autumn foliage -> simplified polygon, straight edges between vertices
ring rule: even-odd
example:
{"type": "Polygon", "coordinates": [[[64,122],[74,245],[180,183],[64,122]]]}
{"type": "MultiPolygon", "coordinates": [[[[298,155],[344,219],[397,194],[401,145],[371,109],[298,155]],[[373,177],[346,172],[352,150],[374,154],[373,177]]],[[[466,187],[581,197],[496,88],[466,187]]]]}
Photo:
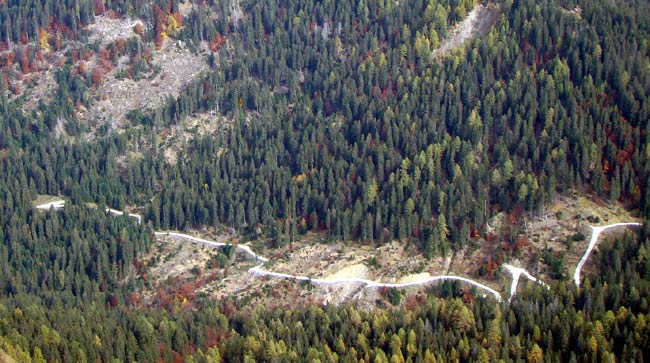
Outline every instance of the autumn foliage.
{"type": "Polygon", "coordinates": [[[214,52],[218,51],[223,45],[225,41],[224,39],[219,32],[217,32],[214,38],[210,43],[209,45],[211,50],[214,52]]]}
{"type": "Polygon", "coordinates": [[[176,34],[182,25],[182,15],[177,11],[172,11],[171,3],[168,3],[164,10],[159,5],[154,5],[154,42],[157,49],[160,49],[167,38],[176,34]]]}
{"type": "Polygon", "coordinates": [[[105,10],[105,6],[104,5],[103,0],[94,0],[94,3],[95,15],[99,15],[103,14],[105,10]]]}
{"type": "Polygon", "coordinates": [[[144,27],[142,23],[138,22],[134,27],[133,29],[134,33],[138,35],[142,35],[144,32],[144,27]]]}
{"type": "Polygon", "coordinates": [[[22,74],[27,74],[32,72],[32,67],[29,55],[27,49],[24,49],[22,53],[19,61],[21,69],[22,74]]]}
{"type": "Polygon", "coordinates": [[[39,31],[38,40],[38,44],[41,50],[45,51],[49,51],[50,47],[49,40],[49,35],[46,29],[42,28],[39,31]]]}
{"type": "Polygon", "coordinates": [[[101,68],[97,67],[98,68],[95,68],[92,74],[92,78],[91,78],[93,86],[98,86],[101,84],[104,74],[104,73],[101,68]]]}

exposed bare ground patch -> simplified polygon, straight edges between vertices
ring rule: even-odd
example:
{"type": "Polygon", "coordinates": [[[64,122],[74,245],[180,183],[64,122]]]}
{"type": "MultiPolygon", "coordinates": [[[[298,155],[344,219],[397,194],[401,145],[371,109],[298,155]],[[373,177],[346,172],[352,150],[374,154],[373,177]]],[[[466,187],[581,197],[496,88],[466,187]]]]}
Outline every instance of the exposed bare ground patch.
{"type": "MultiPolygon", "coordinates": [[[[13,63],[11,82],[19,91],[15,91],[16,95],[7,91],[11,100],[21,102],[24,112],[36,110],[40,102],[49,104],[58,87],[55,78],[56,71],[65,63],[72,62],[72,73],[92,80],[93,88],[88,89],[85,99],[90,101],[75,105],[79,121],[91,131],[86,137],[92,137],[99,126],[107,124],[111,130],[125,127],[128,113],[135,110],[146,112],[158,108],[169,97],[176,97],[184,87],[208,69],[205,46],[198,52],[190,50],[183,41],[171,40],[165,41],[161,49],[153,50],[153,44],[142,44],[142,53],[147,55],[144,61],[147,69],[136,76],[132,76],[132,62],[127,54],[121,53],[117,61],[105,59],[111,44],[123,44],[117,47],[123,47],[125,41],[140,36],[134,31],[137,24],[144,26],[142,20],[112,16],[108,13],[95,17],[94,22],[87,27],[88,43],[99,43],[99,51],[81,46],[77,41],[66,41],[60,50],[44,52],[32,63],[31,70],[24,73],[19,69],[18,61],[13,63]]],[[[60,119],[55,126],[55,134],[60,137],[67,137],[66,125],[69,120],[60,119]]],[[[184,12],[191,11],[192,5],[183,5],[184,12]]],[[[31,49],[36,46],[30,43],[27,47],[31,49]]],[[[9,54],[10,50],[3,52],[3,56],[9,54]]]]}
{"type": "MultiPolygon", "coordinates": [[[[265,250],[258,244],[252,248],[271,260],[263,268],[276,272],[307,276],[321,279],[360,278],[389,283],[421,281],[433,275],[446,275],[449,258],[425,259],[415,246],[400,243],[396,241],[378,248],[368,245],[346,245],[341,242],[326,244],[313,244],[321,237],[316,234],[308,234],[304,239],[277,250],[265,250]]],[[[203,276],[213,274],[215,279],[197,287],[194,293],[207,295],[215,298],[234,297],[241,301],[260,303],[267,306],[291,306],[299,302],[317,301],[338,304],[353,301],[360,306],[367,308],[375,306],[377,300],[386,300],[380,289],[367,287],[362,283],[345,283],[330,285],[313,285],[303,282],[256,276],[247,271],[258,263],[241,256],[232,259],[228,268],[214,270],[206,269],[202,271],[203,276]]],[[[188,242],[163,237],[158,249],[149,258],[148,276],[159,286],[169,279],[178,278],[198,282],[201,278],[195,275],[198,266],[205,266],[214,256],[215,250],[188,242]]],[[[405,294],[410,295],[426,290],[428,286],[405,288],[405,294]]],[[[470,276],[459,270],[452,274],[463,276],[470,276]]],[[[150,299],[155,300],[155,296],[150,294],[150,299]]]]}
{"type": "Polygon", "coordinates": [[[192,2],[186,1],[188,2],[180,2],[179,5],[179,10],[182,16],[184,17],[188,16],[191,12],[197,8],[197,6],[192,2]]]}
{"type": "Polygon", "coordinates": [[[170,41],[165,43],[162,49],[154,53],[151,63],[153,68],[158,68],[159,72],[153,73],[150,77],[137,80],[126,78],[120,79],[116,76],[123,68],[118,66],[107,76],[106,80],[97,90],[95,94],[95,103],[88,111],[80,115],[81,120],[99,125],[107,123],[114,129],[122,127],[126,124],[126,115],[133,110],[139,110],[143,111],[152,110],[160,105],[169,97],[176,97],[184,87],[204,71],[208,69],[208,65],[202,55],[194,53],[180,41],[170,41]]]}
{"type": "Polygon", "coordinates": [[[479,4],[459,23],[454,28],[449,34],[441,43],[439,47],[433,51],[432,55],[434,59],[445,55],[451,51],[460,47],[469,40],[484,36],[488,33],[496,21],[501,9],[500,5],[490,3],[487,5],[479,4]]]}
{"type": "MultiPolygon", "coordinates": [[[[177,281],[181,284],[192,283],[192,294],[204,292],[218,292],[224,284],[234,277],[239,281],[246,277],[246,270],[254,265],[253,261],[249,261],[239,252],[235,252],[226,262],[224,266],[218,266],[216,261],[218,256],[223,250],[199,244],[191,243],[186,240],[168,236],[158,237],[158,242],[143,260],[146,267],[146,273],[139,277],[152,282],[154,289],[144,292],[145,302],[156,303],[156,290],[164,290],[170,281],[177,281]]],[[[222,234],[211,238],[220,242],[228,242],[235,241],[230,234],[222,234]]],[[[194,235],[206,235],[206,231],[193,231],[194,235]]],[[[232,294],[232,289],[227,291],[232,294]]]]}
{"type": "Polygon", "coordinates": [[[509,263],[523,267],[535,276],[547,282],[554,280],[561,273],[567,280],[571,277],[576,266],[588,246],[591,233],[590,225],[603,225],[615,223],[639,221],[620,204],[595,198],[591,196],[575,193],[572,195],[560,196],[540,215],[530,215],[526,212],[517,223],[517,228],[508,227],[508,218],[513,218],[502,213],[491,219],[488,225],[492,236],[491,240],[479,239],[475,248],[467,249],[463,258],[458,258],[458,253],[454,259],[454,269],[460,265],[473,266],[475,272],[489,262],[499,263],[509,263]],[[507,234],[516,230],[516,235],[511,238],[518,242],[512,243],[507,241],[507,234]],[[553,261],[562,261],[560,270],[551,265],[553,261]],[[544,259],[544,250],[550,251],[549,260],[544,259]],[[506,259],[500,262],[500,258],[506,259]]]}
{"type": "Polygon", "coordinates": [[[135,36],[134,27],[138,24],[145,26],[142,21],[138,19],[124,18],[119,18],[111,17],[107,13],[95,17],[95,22],[87,27],[90,32],[89,42],[93,43],[98,40],[103,46],[119,39],[126,39],[135,36]]]}
{"type": "Polygon", "coordinates": [[[15,359],[10,356],[4,351],[1,348],[0,350],[0,363],[15,363],[16,361],[15,359]]]}
{"type": "MultiPolygon", "coordinates": [[[[46,69],[25,75],[21,83],[25,91],[24,96],[23,110],[29,112],[36,109],[40,101],[43,101],[47,105],[51,100],[51,95],[56,87],[56,82],[54,76],[54,70],[48,67],[46,69]]],[[[13,96],[14,101],[17,97],[13,96]]]]}
{"type": "Polygon", "coordinates": [[[561,11],[567,14],[573,15],[576,19],[581,19],[582,12],[582,8],[578,5],[576,5],[573,9],[569,10],[564,8],[561,8],[561,11]]]}
{"type": "MultiPolygon", "coordinates": [[[[590,236],[588,225],[600,225],[637,220],[619,204],[592,199],[588,195],[559,196],[542,215],[524,215],[513,222],[520,224],[516,235],[517,241],[525,241],[515,250],[505,251],[507,230],[513,221],[512,215],[499,214],[489,221],[489,237],[473,238],[466,247],[449,256],[426,259],[415,245],[396,241],[377,247],[373,245],[337,242],[323,243],[323,235],[309,233],[297,241],[278,249],[266,249],[262,241],[255,241],[249,246],[256,252],[270,259],[264,266],[264,270],[322,280],[345,279],[365,279],[385,283],[423,282],[432,276],[453,275],[471,278],[496,290],[507,296],[511,282],[510,276],[506,273],[499,274],[499,266],[504,263],[521,266],[548,284],[555,278],[548,261],[541,257],[543,250],[548,249],[558,258],[564,259],[563,273],[567,279],[585,250],[590,236]],[[479,272],[491,262],[492,273],[479,272]]],[[[378,301],[389,302],[382,289],[369,287],[360,282],[314,285],[309,282],[258,276],[248,272],[259,263],[239,254],[230,259],[228,266],[217,269],[209,267],[209,261],[215,257],[216,250],[186,241],[162,237],[163,242],[147,261],[159,261],[148,270],[148,276],[159,285],[170,279],[178,278],[199,282],[194,292],[216,298],[233,297],[247,305],[292,306],[300,302],[322,302],[342,304],[352,301],[359,307],[372,308],[378,301]],[[196,274],[197,269],[202,269],[202,276],[211,275],[212,279],[208,280],[196,274]]],[[[401,295],[414,296],[428,290],[428,284],[399,290],[401,295]]],[[[233,235],[221,235],[216,240],[239,243],[233,235]]],[[[193,231],[188,233],[212,239],[206,231],[193,231]]],[[[461,283],[462,289],[471,290],[470,286],[461,283]]],[[[521,287],[527,283],[525,279],[520,279],[521,287]]]]}
{"type": "MultiPolygon", "coordinates": [[[[40,101],[46,104],[51,103],[51,96],[57,87],[56,81],[54,76],[59,64],[63,64],[66,60],[64,54],[71,49],[79,46],[79,42],[69,41],[65,41],[63,49],[56,52],[46,52],[42,61],[35,64],[36,71],[23,75],[21,80],[16,82],[23,89],[23,109],[28,112],[36,109],[40,101]]],[[[96,16],[93,24],[88,25],[88,31],[89,35],[88,42],[93,43],[97,41],[103,46],[120,39],[127,39],[136,36],[134,30],[135,24],[143,24],[140,19],[121,18],[111,17],[108,12],[100,16],[96,16]]],[[[11,95],[11,101],[15,100],[19,96],[11,95]]],[[[57,134],[64,134],[62,128],[57,134]]],[[[95,62],[89,62],[88,65],[93,65],[95,62]]],[[[32,42],[28,46],[35,46],[32,42]]]]}
{"type": "MultiPolygon", "coordinates": [[[[167,162],[173,165],[178,161],[179,156],[189,143],[195,139],[207,136],[215,136],[233,124],[233,120],[215,112],[206,112],[204,113],[196,113],[180,121],[176,124],[162,130],[159,148],[163,149],[163,154],[167,162]]],[[[216,157],[221,155],[221,151],[216,157]]]]}
{"type": "Polygon", "coordinates": [[[57,201],[62,199],[61,197],[52,195],[38,195],[36,199],[32,203],[33,206],[35,206],[49,203],[57,201]]]}
{"type": "MultiPolygon", "coordinates": [[[[542,217],[532,220],[528,227],[528,232],[532,237],[533,246],[539,249],[547,247],[559,253],[564,253],[565,259],[565,274],[569,278],[588,245],[591,234],[590,225],[602,225],[623,222],[639,221],[633,215],[620,204],[607,201],[579,196],[572,197],[560,197],[556,203],[550,208],[550,213],[542,217]]],[[[611,236],[610,232],[604,233],[611,236]]],[[[621,231],[611,232],[616,233],[621,231]]]]}

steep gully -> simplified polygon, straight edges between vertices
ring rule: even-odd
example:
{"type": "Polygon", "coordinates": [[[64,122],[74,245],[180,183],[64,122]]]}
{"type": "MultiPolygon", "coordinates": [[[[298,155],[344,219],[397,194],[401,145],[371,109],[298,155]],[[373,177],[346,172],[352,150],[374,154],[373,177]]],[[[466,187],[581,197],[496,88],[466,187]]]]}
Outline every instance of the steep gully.
{"type": "MultiPolygon", "coordinates": [[[[295,275],[264,270],[263,265],[270,259],[257,254],[248,246],[239,244],[234,246],[260,263],[254,267],[250,268],[248,272],[257,276],[264,276],[308,282],[317,285],[358,284],[362,284],[370,288],[401,288],[431,284],[436,281],[453,280],[460,281],[476,287],[492,295],[498,302],[502,302],[501,294],[490,287],[468,278],[452,275],[433,276],[429,278],[415,282],[401,283],[385,283],[359,278],[343,278],[329,279],[311,278],[307,276],[295,275]]],[[[624,226],[640,226],[640,223],[631,222],[629,223],[617,223],[604,226],[592,227],[592,235],[587,250],[577,265],[574,275],[575,286],[580,286],[580,276],[581,270],[597,243],[599,235],[606,229],[624,226]]],[[[512,280],[508,302],[512,299],[516,292],[519,280],[522,275],[532,281],[548,287],[544,282],[536,278],[525,270],[505,263],[503,267],[512,275],[512,280]]],[[[184,239],[192,242],[213,247],[222,247],[227,245],[226,243],[213,241],[181,233],[169,231],[156,231],[155,236],[160,237],[167,236],[184,239]]],[[[58,210],[64,208],[65,200],[58,200],[36,206],[37,209],[46,210],[58,210]]],[[[112,215],[119,216],[125,214],[121,211],[108,208],[106,212],[112,215]]],[[[127,213],[128,216],[137,220],[139,225],[143,218],[137,214],[127,213]]]]}

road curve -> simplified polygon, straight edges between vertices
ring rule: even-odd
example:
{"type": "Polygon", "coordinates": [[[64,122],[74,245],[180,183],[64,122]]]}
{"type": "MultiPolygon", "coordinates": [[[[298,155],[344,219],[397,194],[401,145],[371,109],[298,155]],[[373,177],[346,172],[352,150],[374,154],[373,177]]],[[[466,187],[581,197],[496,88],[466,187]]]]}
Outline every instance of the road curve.
{"type": "MultiPolygon", "coordinates": [[[[347,283],[355,283],[364,284],[368,287],[375,288],[403,288],[430,284],[437,281],[454,280],[469,284],[485,291],[495,297],[498,302],[502,302],[502,295],[490,287],[468,278],[451,275],[445,275],[433,276],[427,279],[415,282],[405,283],[384,283],[366,279],[356,278],[320,279],[263,270],[263,265],[270,260],[254,252],[249,246],[237,244],[232,246],[242,251],[260,263],[247,272],[259,276],[264,276],[308,282],[319,285],[333,285],[347,283]]],[[[580,286],[580,272],[596,244],[600,233],[607,229],[623,226],[638,226],[642,224],[635,222],[617,223],[599,227],[592,226],[592,236],[588,247],[584,255],[579,262],[574,273],[574,281],[576,285],[580,286]]],[[[515,294],[519,279],[522,274],[531,281],[536,282],[548,287],[544,282],[536,278],[525,270],[508,264],[503,264],[512,276],[509,302],[515,294]]],[[[197,243],[214,247],[222,247],[227,245],[226,243],[213,241],[181,233],[170,231],[154,231],[156,237],[168,236],[185,239],[197,243]]],[[[57,210],[64,208],[65,200],[57,200],[36,206],[37,209],[48,210],[52,208],[57,210]]],[[[123,215],[123,211],[107,208],[106,212],[116,216],[123,215]]],[[[142,215],[129,213],[128,216],[136,219],[139,225],[142,220],[142,215]]]]}
{"type": "MultiPolygon", "coordinates": [[[[106,212],[116,216],[120,216],[124,214],[125,214],[125,212],[109,208],[108,209],[107,207],[106,212]]],[[[128,213],[127,215],[130,217],[134,218],[137,220],[138,224],[141,224],[142,217],[138,214],[128,213]]]]}
{"type": "Polygon", "coordinates": [[[592,229],[592,235],[587,249],[585,253],[579,262],[574,273],[574,281],[576,286],[580,287],[581,280],[580,276],[582,267],[583,267],[597,243],[599,235],[606,229],[618,227],[623,226],[641,226],[641,223],[633,222],[627,222],[625,223],[617,223],[604,226],[590,226],[592,229]]]}
{"type": "MultiPolygon", "coordinates": [[[[213,247],[221,247],[229,245],[227,243],[213,241],[181,233],[174,232],[170,231],[163,231],[161,232],[155,232],[155,236],[168,236],[180,238],[188,240],[205,245],[213,247]]],[[[238,245],[230,245],[236,248],[243,251],[248,255],[258,261],[265,263],[269,261],[268,259],[253,252],[251,248],[245,245],[236,244],[238,245]]]]}
{"type": "MultiPolygon", "coordinates": [[[[357,283],[364,284],[368,287],[377,288],[402,288],[430,284],[437,281],[452,280],[464,282],[483,290],[495,297],[498,302],[502,302],[502,297],[497,291],[487,286],[468,278],[458,276],[448,275],[434,276],[428,279],[416,282],[406,283],[383,283],[371,280],[358,278],[343,278],[327,280],[325,279],[314,279],[306,276],[294,275],[268,271],[263,269],[263,265],[270,260],[254,252],[249,246],[238,244],[233,246],[259,262],[257,266],[251,268],[248,272],[254,275],[261,276],[268,276],[272,277],[292,280],[305,281],[318,285],[332,285],[348,283],[357,283]]],[[[226,243],[213,241],[181,233],[170,231],[154,231],[155,236],[162,237],[166,236],[185,239],[197,243],[213,247],[222,247],[227,245],[226,243]]],[[[63,208],[65,204],[65,200],[58,200],[53,202],[35,206],[39,209],[49,210],[51,208],[58,210],[63,208]]],[[[123,211],[107,208],[106,212],[112,215],[119,216],[124,215],[123,211]]],[[[139,225],[142,220],[141,215],[128,213],[128,216],[136,219],[139,225]]]]}
{"type": "Polygon", "coordinates": [[[502,302],[502,297],[496,290],[468,278],[451,275],[447,275],[433,276],[430,278],[416,282],[404,283],[384,283],[366,279],[356,278],[321,279],[293,275],[268,271],[262,269],[262,264],[250,269],[249,272],[257,275],[266,276],[303,281],[307,281],[313,284],[320,285],[334,285],[348,283],[357,283],[364,284],[368,287],[375,288],[403,288],[430,284],[437,281],[454,280],[467,283],[485,291],[494,296],[497,301],[502,302]]]}
{"type": "MultiPolygon", "coordinates": [[[[251,248],[247,246],[238,244],[233,246],[245,252],[246,254],[260,262],[258,265],[248,270],[249,273],[260,276],[266,276],[290,280],[305,281],[317,285],[334,285],[348,283],[357,283],[364,284],[368,287],[377,288],[403,288],[430,284],[436,281],[451,280],[455,280],[467,283],[485,291],[494,296],[497,301],[502,302],[502,297],[497,291],[487,286],[470,279],[458,276],[449,275],[435,276],[428,279],[416,282],[406,283],[384,283],[366,279],[356,278],[322,279],[269,271],[263,269],[264,263],[268,262],[268,259],[253,252],[251,248]]],[[[189,235],[170,231],[171,232],[155,232],[155,236],[168,236],[186,239],[191,241],[209,246],[218,247],[226,246],[226,243],[213,241],[200,238],[189,235]]]]}
{"type": "Polygon", "coordinates": [[[509,296],[508,302],[510,302],[513,297],[516,293],[517,288],[519,279],[521,275],[523,275],[530,280],[548,288],[550,288],[540,279],[538,279],[533,276],[527,271],[525,269],[516,267],[508,264],[504,264],[503,267],[511,274],[512,278],[510,293],[510,298],[509,296]]]}

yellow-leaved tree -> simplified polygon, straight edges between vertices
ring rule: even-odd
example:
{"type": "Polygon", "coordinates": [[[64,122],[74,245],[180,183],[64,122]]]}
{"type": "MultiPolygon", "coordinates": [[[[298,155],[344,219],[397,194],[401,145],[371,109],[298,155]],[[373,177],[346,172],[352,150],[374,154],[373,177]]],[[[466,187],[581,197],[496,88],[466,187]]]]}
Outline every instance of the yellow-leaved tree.
{"type": "Polygon", "coordinates": [[[543,358],[543,353],[540,347],[535,343],[529,352],[528,351],[527,359],[529,363],[543,363],[544,359],[543,358]]]}
{"type": "Polygon", "coordinates": [[[47,31],[43,28],[42,27],[39,31],[38,38],[38,42],[41,50],[44,51],[49,51],[50,47],[49,40],[49,35],[47,31]]]}

